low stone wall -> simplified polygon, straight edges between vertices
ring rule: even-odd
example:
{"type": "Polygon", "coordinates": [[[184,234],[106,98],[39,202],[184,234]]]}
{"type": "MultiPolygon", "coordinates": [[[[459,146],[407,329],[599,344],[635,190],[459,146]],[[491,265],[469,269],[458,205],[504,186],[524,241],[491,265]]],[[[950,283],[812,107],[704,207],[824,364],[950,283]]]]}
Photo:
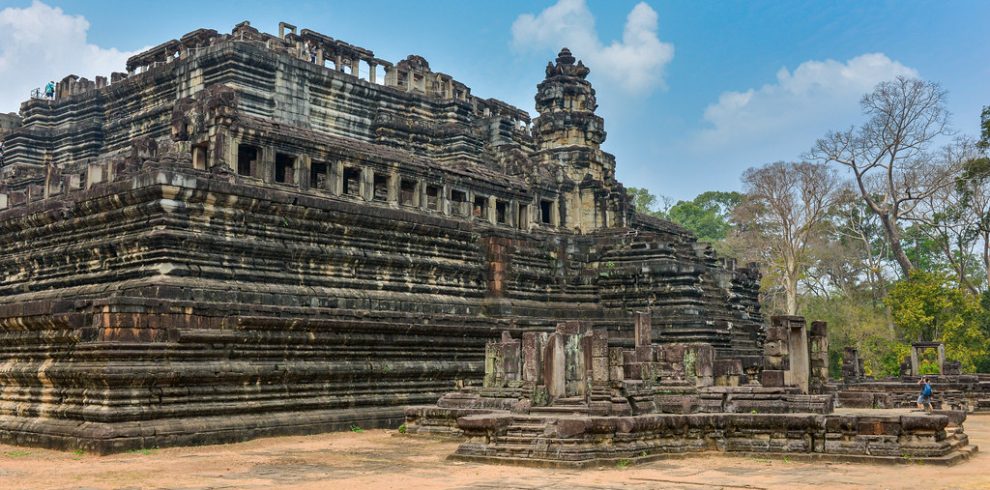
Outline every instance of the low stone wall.
{"type": "MultiPolygon", "coordinates": [[[[914,408],[921,390],[918,384],[918,377],[905,376],[900,378],[890,378],[882,380],[868,380],[849,382],[839,387],[836,400],[839,406],[851,408],[914,408]]],[[[958,410],[969,412],[990,412],[990,378],[978,375],[949,375],[945,376],[929,376],[934,390],[932,401],[935,408],[958,410]]]]}
{"type": "Polygon", "coordinates": [[[943,415],[825,415],[803,414],[655,414],[625,417],[540,417],[494,412],[465,416],[457,421],[467,439],[450,458],[477,462],[574,467],[635,463],[700,453],[717,453],[741,455],[779,455],[791,458],[879,463],[901,463],[916,462],[952,464],[965,460],[976,450],[968,441],[960,426],[950,426],[950,417],[943,415]]]}

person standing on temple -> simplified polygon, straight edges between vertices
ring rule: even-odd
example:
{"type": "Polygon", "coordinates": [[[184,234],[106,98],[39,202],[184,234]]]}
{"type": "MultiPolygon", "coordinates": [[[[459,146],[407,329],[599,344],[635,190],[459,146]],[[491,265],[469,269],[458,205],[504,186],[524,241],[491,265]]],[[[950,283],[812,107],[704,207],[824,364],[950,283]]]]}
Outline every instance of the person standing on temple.
{"type": "Polygon", "coordinates": [[[918,408],[924,410],[929,413],[933,411],[931,399],[933,392],[931,385],[927,377],[922,377],[918,384],[922,385],[922,389],[917,401],[918,408]]]}
{"type": "Polygon", "coordinates": [[[54,97],[55,87],[55,83],[54,81],[50,81],[45,87],[45,94],[46,98],[51,99],[55,98],[54,97]]]}

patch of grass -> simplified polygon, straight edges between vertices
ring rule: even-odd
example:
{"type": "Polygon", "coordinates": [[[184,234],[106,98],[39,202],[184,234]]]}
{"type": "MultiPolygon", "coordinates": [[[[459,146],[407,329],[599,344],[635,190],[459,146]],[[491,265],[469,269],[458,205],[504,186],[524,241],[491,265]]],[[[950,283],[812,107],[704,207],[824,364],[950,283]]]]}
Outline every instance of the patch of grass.
{"type": "Polygon", "coordinates": [[[26,450],[13,450],[8,452],[7,451],[6,456],[12,458],[18,458],[28,456],[32,453],[31,452],[26,450]]]}
{"type": "Polygon", "coordinates": [[[401,434],[405,434],[407,431],[407,427],[405,423],[402,423],[398,428],[398,432],[401,434]]]}
{"type": "Polygon", "coordinates": [[[758,410],[754,409],[752,409],[750,413],[753,414],[758,414],[758,410]]]}
{"type": "Polygon", "coordinates": [[[351,425],[350,430],[355,433],[360,433],[364,432],[364,429],[359,426],[355,425],[351,425]]]}
{"type": "Polygon", "coordinates": [[[616,463],[616,467],[619,469],[624,469],[628,468],[631,464],[631,461],[628,459],[621,459],[616,463]]]}
{"type": "Polygon", "coordinates": [[[85,451],[82,449],[77,449],[73,451],[72,450],[72,454],[76,456],[81,456],[85,455],[85,451]]]}

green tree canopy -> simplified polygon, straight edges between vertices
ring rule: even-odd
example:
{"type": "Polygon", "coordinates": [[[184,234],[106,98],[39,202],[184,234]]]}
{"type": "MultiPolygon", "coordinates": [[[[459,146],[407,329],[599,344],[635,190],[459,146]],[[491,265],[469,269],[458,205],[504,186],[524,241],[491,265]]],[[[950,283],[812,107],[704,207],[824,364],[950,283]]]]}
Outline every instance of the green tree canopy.
{"type": "Polygon", "coordinates": [[[680,201],[670,208],[667,214],[671,220],[693,231],[701,241],[716,242],[725,239],[732,226],[730,219],[731,213],[743,200],[743,195],[737,192],[709,191],[699,195],[691,201],[680,201]]]}

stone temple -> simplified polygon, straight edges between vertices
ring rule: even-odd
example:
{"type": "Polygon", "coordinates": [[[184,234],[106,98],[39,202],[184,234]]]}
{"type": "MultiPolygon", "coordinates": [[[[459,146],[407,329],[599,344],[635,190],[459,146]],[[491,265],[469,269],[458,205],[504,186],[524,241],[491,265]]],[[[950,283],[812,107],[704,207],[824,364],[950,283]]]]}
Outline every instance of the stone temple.
{"type": "MultiPolygon", "coordinates": [[[[636,213],[615,173],[615,158],[601,149],[606,133],[586,67],[565,48],[547,67],[534,99],[538,117],[495,99],[485,99],[415,54],[394,64],[376,57],[372,51],[282,22],[276,37],[242,22],[228,34],[199,29],[128,59],[126,71],[90,81],[70,74],[59,82],[53,99],[34,97],[21,105],[19,115],[0,115],[0,442],[107,453],[138,448],[237,441],[260,436],[400,425],[485,437],[503,430],[509,401],[537,414],[565,410],[554,403],[575,403],[586,415],[662,417],[668,412],[831,411],[832,398],[823,394],[824,324],[806,331],[802,318],[781,318],[769,330],[759,309],[757,269],[736,266],[677,225],[636,213]],[[457,429],[456,407],[473,411],[484,420],[457,429]],[[497,414],[479,406],[499,404],[497,414]]],[[[927,422],[882,419],[861,427],[846,419],[788,442],[899,431],[883,450],[944,458],[967,442],[945,415],[927,422]]],[[[468,447],[464,458],[513,450],[494,444],[468,447]]],[[[765,419],[807,429],[824,418],[765,419]]],[[[850,439],[853,453],[869,450],[864,440],[850,439]]],[[[641,451],[668,450],[640,441],[641,451]]]]}
{"type": "Polygon", "coordinates": [[[633,313],[648,310],[660,341],[705,342],[755,374],[761,361],[762,319],[757,301],[758,272],[717,256],[682,227],[636,214],[615,174],[615,158],[601,149],[606,133],[586,67],[565,48],[547,67],[535,95],[538,118],[496,99],[485,99],[415,54],[393,64],[362,47],[283,23],[278,36],[262,33],[244,21],[227,34],[201,28],[130,58],[124,72],[91,81],[71,75],[58,82],[55,99],[32,98],[0,129],[5,146],[0,199],[0,441],[55,447],[78,447],[101,452],[162,445],[233,441],[258,436],[401,424],[403,405],[433,403],[458,382],[481,382],[485,343],[503,332],[552,331],[559,321],[580,319],[608,331],[616,345],[632,345],[633,313]]]}

